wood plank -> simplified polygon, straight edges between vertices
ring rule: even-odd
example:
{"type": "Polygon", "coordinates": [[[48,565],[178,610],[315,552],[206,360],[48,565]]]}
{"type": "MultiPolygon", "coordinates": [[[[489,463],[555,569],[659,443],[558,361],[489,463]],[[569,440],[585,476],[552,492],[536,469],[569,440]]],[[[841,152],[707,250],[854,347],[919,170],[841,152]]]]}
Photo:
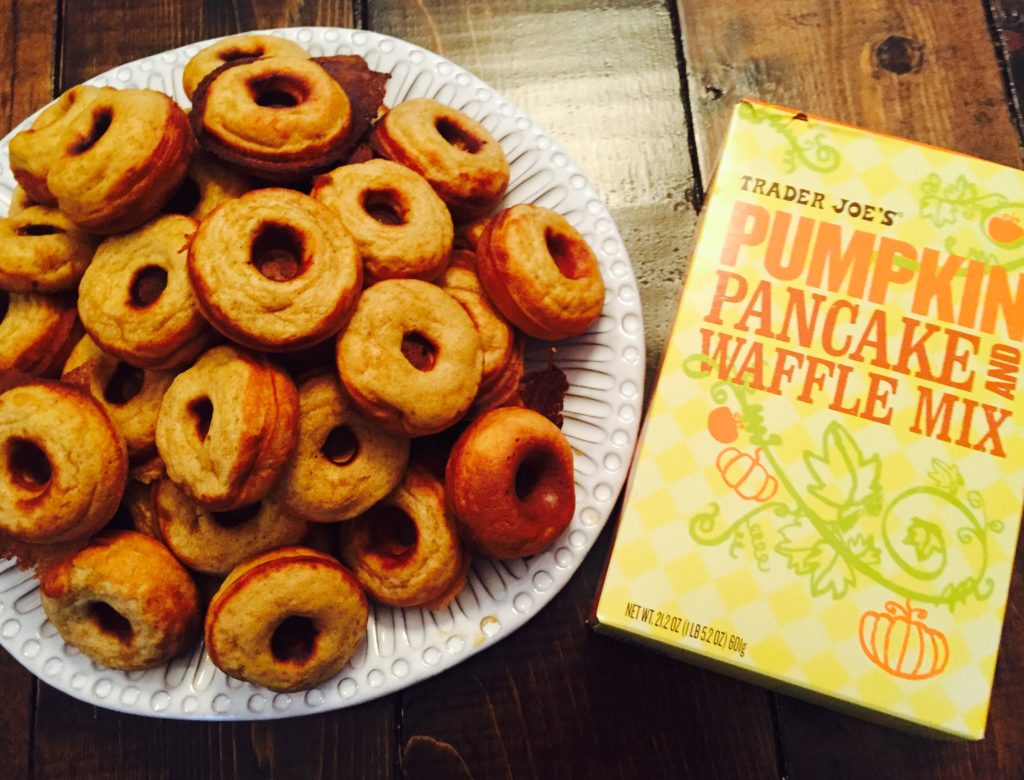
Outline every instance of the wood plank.
{"type": "MultiPolygon", "coordinates": [[[[982,3],[937,0],[923,5],[914,0],[829,3],[801,0],[708,4],[693,0],[679,0],[692,112],[695,118],[701,171],[708,180],[733,102],[741,96],[752,96],[865,127],[926,142],[1020,167],[1021,157],[982,3]]],[[[784,766],[790,778],[874,776],[913,777],[1024,776],[1024,743],[1015,716],[1024,705],[1024,621],[1021,617],[1024,595],[1020,590],[1022,561],[1018,560],[1015,590],[1011,591],[987,739],[978,743],[940,743],[871,724],[784,697],[778,698],[784,766]]]]}
{"type": "MultiPolygon", "coordinates": [[[[450,777],[674,777],[683,776],[766,777],[776,773],[769,694],[588,632],[583,626],[607,552],[607,533],[563,593],[519,632],[464,664],[404,693],[402,710],[403,768],[408,778],[450,777]]],[[[598,188],[616,219],[637,273],[647,326],[649,379],[655,372],[693,238],[696,215],[692,202],[694,183],[670,16],[662,5],[635,0],[596,3],[553,0],[507,2],[375,0],[368,8],[367,28],[400,37],[445,55],[477,75],[522,108],[558,140],[598,188]]]]}
{"type": "Polygon", "coordinates": [[[1024,0],[987,0],[991,20],[999,54],[1003,64],[1010,100],[1019,136],[1024,135],[1024,0]]]}
{"type": "Polygon", "coordinates": [[[124,62],[203,39],[257,29],[291,26],[331,26],[352,27],[355,19],[351,0],[295,0],[285,3],[262,0],[224,2],[196,0],[166,0],[148,3],[125,3],[114,0],[80,3],[66,1],[66,10],[64,23],[62,84],[64,89],[124,62]]]}
{"type": "Polygon", "coordinates": [[[733,104],[746,95],[821,116],[945,147],[1019,168],[1021,160],[981,2],[942,0],[922,3],[911,0],[866,0],[854,3],[826,3],[815,0],[784,0],[770,3],[751,0],[710,4],[694,0],[679,0],[691,105],[696,127],[701,171],[710,171],[733,104]]]}
{"type": "MultiPolygon", "coordinates": [[[[57,24],[57,0],[0,0],[0,128],[3,134],[52,97],[55,55],[54,41],[57,24]]],[[[36,680],[13,658],[0,651],[0,689],[4,695],[4,705],[0,712],[0,753],[3,757],[3,776],[15,780],[30,777],[32,715],[36,680]]]]}
{"type": "MultiPolygon", "coordinates": [[[[34,766],[37,777],[215,777],[366,777],[391,776],[394,765],[395,701],[386,699],[341,712],[272,722],[211,724],[164,721],[119,714],[78,702],[47,686],[40,686],[36,704],[34,766]]],[[[262,0],[258,2],[204,3],[199,0],[178,0],[139,5],[103,0],[91,3],[68,3],[64,21],[62,86],[69,86],[123,62],[196,40],[256,28],[302,25],[353,26],[352,5],[349,1],[279,3],[262,0]]]]}

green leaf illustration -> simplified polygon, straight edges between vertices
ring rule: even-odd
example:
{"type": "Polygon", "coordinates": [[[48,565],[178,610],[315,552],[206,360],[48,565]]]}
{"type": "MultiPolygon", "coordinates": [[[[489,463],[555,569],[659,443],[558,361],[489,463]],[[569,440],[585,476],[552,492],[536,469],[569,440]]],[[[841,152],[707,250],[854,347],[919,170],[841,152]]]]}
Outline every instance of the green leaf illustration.
{"type": "Polygon", "coordinates": [[[876,545],[872,535],[857,534],[849,542],[848,549],[855,557],[863,563],[870,566],[877,566],[881,560],[881,556],[880,551],[876,545]]]}
{"type": "Polygon", "coordinates": [[[919,561],[923,561],[937,553],[942,554],[945,550],[945,544],[939,525],[915,516],[911,521],[903,543],[913,546],[919,561]]]}
{"type": "Polygon", "coordinates": [[[932,460],[932,467],[928,474],[929,478],[936,487],[951,494],[956,494],[960,488],[964,485],[964,481],[958,469],[955,465],[946,463],[936,458],[932,460]]]}
{"type": "MultiPolygon", "coordinates": [[[[838,551],[822,538],[809,519],[802,515],[795,515],[789,523],[779,530],[783,540],[775,548],[776,552],[787,559],[787,566],[799,575],[810,576],[811,594],[815,596],[830,594],[836,599],[843,597],[851,585],[855,584],[855,575],[838,551]]],[[[879,554],[876,547],[873,554],[879,554]]],[[[863,546],[868,550],[866,541],[863,546]]]]}
{"type": "Polygon", "coordinates": [[[821,501],[837,510],[836,519],[845,527],[851,527],[865,507],[870,509],[879,503],[881,490],[879,479],[881,466],[878,454],[866,458],[851,434],[836,421],[827,426],[823,439],[823,451],[819,454],[807,450],[804,454],[805,463],[814,480],[808,487],[808,491],[821,501]]]}

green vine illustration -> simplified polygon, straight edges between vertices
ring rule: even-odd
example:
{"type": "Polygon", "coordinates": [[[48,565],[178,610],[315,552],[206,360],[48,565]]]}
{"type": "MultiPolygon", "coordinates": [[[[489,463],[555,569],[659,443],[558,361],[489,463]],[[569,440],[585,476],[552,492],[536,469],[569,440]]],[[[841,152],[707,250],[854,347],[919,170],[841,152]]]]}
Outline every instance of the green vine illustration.
{"type": "MultiPolygon", "coordinates": [[[[957,466],[935,458],[925,484],[907,486],[886,502],[881,479],[882,466],[879,454],[865,454],[849,431],[835,420],[824,431],[820,448],[804,450],[803,458],[810,480],[801,485],[784,469],[775,452],[783,440],[766,425],[763,407],[753,399],[757,392],[741,384],[718,380],[711,385],[710,396],[718,404],[736,403],[741,427],[780,486],[778,493],[735,520],[726,520],[717,501],[690,519],[690,535],[699,544],[713,546],[728,543],[732,558],[749,545],[759,569],[768,572],[770,555],[762,523],[774,522],[779,538],[773,549],[797,575],[808,577],[811,595],[842,598],[863,576],[910,600],[947,606],[950,610],[972,598],[986,600],[993,592],[994,582],[988,575],[988,534],[1003,532],[1003,522],[988,519],[981,493],[967,488],[957,466]],[[950,569],[959,567],[959,574],[951,574],[950,569]]],[[[716,369],[712,359],[696,354],[683,362],[684,372],[693,379],[709,380],[716,369]]]]}
{"type": "Polygon", "coordinates": [[[782,115],[772,111],[762,111],[752,104],[745,102],[740,104],[738,111],[741,117],[752,124],[766,123],[781,135],[789,145],[783,156],[783,160],[787,173],[793,173],[796,169],[798,162],[811,170],[821,173],[828,173],[837,169],[841,162],[840,151],[826,143],[826,133],[822,132],[815,134],[813,138],[801,140],[790,126],[795,117],[782,115]]]}
{"type": "MultiPolygon", "coordinates": [[[[1024,250],[1024,202],[1014,202],[1001,193],[982,192],[962,174],[946,185],[938,174],[930,173],[921,184],[919,204],[921,216],[929,220],[939,229],[962,220],[978,223],[982,236],[999,250],[1007,251],[1024,250]]],[[[966,249],[958,245],[956,237],[949,236],[945,240],[945,248],[950,253],[984,262],[991,265],[1000,265],[1008,271],[1024,267],[1024,254],[1009,261],[1002,261],[992,250],[972,245],[966,249]]],[[[957,275],[962,276],[966,271],[962,269],[957,275]]]]}

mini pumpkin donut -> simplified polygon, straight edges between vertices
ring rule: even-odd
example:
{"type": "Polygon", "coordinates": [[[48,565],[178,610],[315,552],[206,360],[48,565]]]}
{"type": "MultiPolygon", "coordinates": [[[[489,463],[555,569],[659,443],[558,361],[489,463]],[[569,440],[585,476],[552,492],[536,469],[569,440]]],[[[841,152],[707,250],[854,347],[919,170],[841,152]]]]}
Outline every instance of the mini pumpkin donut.
{"type": "Polygon", "coordinates": [[[478,273],[484,288],[496,307],[511,321],[528,335],[539,339],[556,340],[582,334],[598,319],[603,307],[605,288],[596,258],[582,237],[562,216],[551,210],[530,205],[517,205],[503,211],[490,221],[477,246],[478,273]]]}
{"type": "Polygon", "coordinates": [[[339,673],[366,637],[368,602],[354,576],[333,557],[309,548],[289,547],[262,554],[236,567],[210,601],[205,623],[206,648],[213,663],[230,676],[285,693],[312,687],[339,673]]]}
{"type": "Polygon", "coordinates": [[[338,340],[337,363],[340,378],[357,408],[387,429],[409,436],[419,436],[437,432],[451,425],[465,414],[478,390],[482,368],[479,336],[471,319],[454,299],[432,284],[414,279],[394,279],[381,282],[365,290],[350,322],[338,340]]]}
{"type": "Polygon", "coordinates": [[[366,510],[393,490],[401,480],[409,458],[409,439],[386,431],[359,414],[341,388],[336,375],[324,372],[311,375],[299,385],[299,422],[298,445],[275,491],[275,497],[291,512],[314,522],[335,522],[349,519],[366,510]]]}
{"type": "Polygon", "coordinates": [[[61,136],[60,149],[50,168],[47,183],[60,208],[74,222],[88,231],[103,234],[120,233],[139,226],[156,215],[184,178],[193,148],[193,142],[186,115],[169,97],[150,89],[105,90],[71,121],[61,136]]]}
{"type": "Polygon", "coordinates": [[[49,170],[59,152],[61,138],[65,130],[78,115],[97,97],[110,89],[79,85],[68,90],[42,111],[29,129],[18,133],[11,140],[9,146],[11,172],[29,198],[36,203],[53,206],[57,201],[46,184],[49,170]]]}
{"type": "Polygon", "coordinates": [[[19,184],[13,191],[10,205],[8,209],[7,217],[14,217],[29,208],[40,204],[32,200],[25,190],[19,184]]]}
{"type": "Polygon", "coordinates": [[[39,377],[50,378],[57,376],[70,351],[81,335],[74,298],[69,295],[48,296],[11,293],[0,290],[0,370],[13,369],[39,377]]]}
{"type": "Polygon", "coordinates": [[[149,536],[132,531],[108,532],[92,540],[88,546],[52,565],[44,567],[40,573],[40,596],[45,613],[64,640],[98,663],[110,668],[128,671],[154,668],[162,665],[181,652],[193,638],[199,621],[199,597],[194,581],[163,545],[149,536]]]}
{"type": "Polygon", "coordinates": [[[509,165],[499,144],[484,127],[462,112],[430,99],[418,98],[405,101],[388,111],[375,127],[371,140],[374,149],[384,157],[412,169],[424,177],[456,216],[466,218],[480,215],[490,210],[501,200],[509,181],[509,165]]]}
{"type": "Polygon", "coordinates": [[[340,216],[342,221],[355,240],[363,257],[365,275],[369,284],[388,278],[416,278],[433,281],[445,270],[452,247],[453,231],[451,217],[443,201],[437,196],[423,177],[409,169],[386,160],[377,159],[359,164],[343,166],[316,179],[312,196],[340,216]]]}
{"type": "Polygon", "coordinates": [[[255,555],[271,549],[296,544],[306,535],[307,523],[285,511],[274,501],[257,502],[226,512],[215,512],[204,509],[189,499],[171,480],[163,480],[153,485],[152,499],[161,538],[175,556],[188,568],[206,573],[226,575],[241,562],[255,555]]]}
{"type": "Polygon", "coordinates": [[[403,607],[443,608],[456,596],[464,583],[468,567],[468,559],[457,536],[455,524],[446,511],[444,485],[425,469],[414,464],[409,469],[398,488],[380,503],[341,528],[341,556],[370,595],[382,603],[403,607]]]}
{"type": "Polygon", "coordinates": [[[194,134],[201,147],[247,172],[276,180],[299,180],[322,170],[342,156],[352,120],[351,107],[347,93],[320,65],[310,60],[291,57],[268,57],[261,59],[225,64],[204,78],[195,91],[190,119],[194,134]]]}
{"type": "Polygon", "coordinates": [[[502,406],[523,406],[521,395],[521,383],[524,377],[524,359],[525,337],[517,331],[511,358],[500,373],[493,377],[486,387],[481,389],[468,413],[466,418],[475,418],[487,411],[502,406]]]}
{"type": "Polygon", "coordinates": [[[264,357],[227,346],[210,349],[191,367],[177,376],[164,396],[157,424],[157,447],[170,479],[179,484],[188,495],[203,506],[214,511],[228,511],[248,505],[265,497],[279,477],[296,443],[298,400],[295,386],[285,372],[268,363],[264,357]]]}
{"type": "Polygon", "coordinates": [[[210,333],[191,288],[186,269],[188,245],[196,228],[194,220],[180,215],[165,215],[128,234],[106,239],[100,246],[82,279],[79,290],[78,309],[85,329],[103,351],[136,366],[155,369],[177,368],[193,360],[209,343],[210,333]]]}
{"type": "Polygon", "coordinates": [[[82,231],[58,210],[42,206],[30,206],[13,217],[0,219],[0,288],[16,292],[33,292],[52,293],[72,290],[76,288],[95,251],[97,240],[82,231]]]}
{"type": "Polygon", "coordinates": [[[350,316],[361,289],[362,273],[359,251],[338,216],[313,199],[296,191],[271,188],[253,191],[216,209],[200,226],[189,251],[188,273],[201,310],[214,327],[231,339],[246,346],[268,351],[291,351],[318,343],[336,333],[350,316]]]}
{"type": "Polygon", "coordinates": [[[127,457],[124,440],[98,403],[85,393],[73,387],[48,382],[19,385],[0,394],[0,531],[24,542],[46,544],[84,539],[99,530],[115,513],[126,483],[127,457]]]}
{"type": "Polygon", "coordinates": [[[197,152],[191,159],[186,176],[175,193],[164,207],[164,213],[185,214],[198,222],[202,220],[220,203],[239,197],[257,186],[256,182],[248,177],[227,168],[210,155],[203,152],[197,152]]]}
{"type": "Polygon", "coordinates": [[[454,245],[458,248],[475,252],[478,243],[492,217],[486,216],[467,222],[462,222],[454,226],[455,230],[455,236],[454,245]]]}
{"type": "Polygon", "coordinates": [[[575,506],[572,450],[561,431],[543,416],[529,409],[506,407],[485,413],[466,429],[455,444],[447,464],[445,492],[450,510],[466,538],[483,553],[498,558],[514,558],[536,554],[546,548],[571,522],[575,506]]]}
{"type": "Polygon", "coordinates": [[[483,359],[483,368],[479,393],[485,395],[504,374],[517,349],[516,329],[494,307],[487,297],[477,275],[475,254],[464,250],[455,250],[449,266],[438,285],[462,306],[473,322],[480,336],[483,359]]]}
{"type": "Polygon", "coordinates": [[[74,347],[65,364],[62,374],[62,381],[77,385],[88,392],[104,409],[126,440],[129,457],[133,462],[155,454],[155,431],[162,398],[174,379],[173,372],[139,369],[103,352],[87,334],[74,347]]]}
{"type": "Polygon", "coordinates": [[[198,85],[205,77],[224,64],[241,59],[272,57],[284,57],[309,58],[308,53],[296,43],[276,36],[257,34],[249,34],[226,37],[204,48],[189,60],[185,67],[182,77],[184,91],[187,97],[191,99],[198,85]]]}

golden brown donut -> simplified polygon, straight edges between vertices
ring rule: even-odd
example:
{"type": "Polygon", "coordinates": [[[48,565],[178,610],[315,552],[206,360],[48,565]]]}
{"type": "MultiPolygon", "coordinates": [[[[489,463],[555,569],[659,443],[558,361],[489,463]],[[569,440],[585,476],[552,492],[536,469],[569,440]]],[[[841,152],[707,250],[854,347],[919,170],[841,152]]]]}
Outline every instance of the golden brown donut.
{"type": "Polygon", "coordinates": [[[57,204],[47,185],[47,179],[50,168],[59,152],[61,138],[65,130],[77,116],[97,97],[110,89],[79,85],[68,90],[41,112],[29,129],[18,133],[11,139],[9,146],[11,172],[24,190],[28,198],[37,203],[52,206],[57,204]]]}
{"type": "Polygon", "coordinates": [[[475,252],[478,243],[492,217],[490,216],[483,216],[468,222],[461,222],[455,225],[455,236],[454,245],[458,248],[475,252]]]}
{"type": "Polygon", "coordinates": [[[22,186],[18,185],[13,191],[10,205],[8,211],[7,217],[15,217],[29,207],[39,205],[36,201],[32,200],[22,186]]]}
{"type": "Polygon", "coordinates": [[[70,351],[81,335],[74,298],[69,295],[46,296],[11,293],[0,290],[0,370],[13,369],[44,378],[56,377],[70,351]]]}
{"type": "Polygon", "coordinates": [[[73,221],[88,231],[103,234],[120,233],[139,226],[155,215],[177,188],[186,172],[193,145],[186,115],[168,96],[151,90],[128,89],[124,90],[105,90],[71,121],[61,136],[59,151],[50,168],[47,183],[60,208],[73,221]]]}
{"type": "Polygon", "coordinates": [[[517,205],[503,211],[490,221],[477,246],[478,273],[484,288],[498,310],[528,335],[539,339],[556,340],[582,334],[598,319],[603,308],[605,289],[596,257],[582,237],[562,216],[551,210],[530,205],[517,205]]]}
{"type": "Polygon", "coordinates": [[[87,391],[105,410],[126,441],[129,458],[133,461],[155,454],[155,439],[156,425],[162,399],[174,378],[174,372],[140,369],[104,353],[87,334],[74,347],[65,364],[62,374],[62,381],[74,384],[87,391]]]}
{"type": "Polygon", "coordinates": [[[559,429],[543,416],[529,409],[505,407],[484,414],[466,429],[455,444],[447,465],[445,490],[450,510],[465,538],[484,554],[499,558],[514,558],[536,554],[546,548],[570,524],[575,507],[572,449],[559,429]]]}
{"type": "Polygon", "coordinates": [[[170,479],[179,484],[189,496],[206,508],[216,511],[237,509],[264,498],[276,482],[296,444],[298,401],[295,385],[283,371],[271,365],[264,357],[229,346],[220,346],[209,350],[190,368],[178,375],[164,396],[157,424],[157,447],[170,479]]]}
{"type": "Polygon", "coordinates": [[[289,547],[265,553],[238,566],[228,577],[210,602],[205,621],[206,648],[213,663],[227,675],[278,691],[295,691],[315,686],[339,672],[366,638],[368,603],[354,576],[331,556],[309,548],[289,547]]]}
{"type": "Polygon", "coordinates": [[[42,206],[31,206],[12,217],[0,219],[0,288],[16,292],[34,292],[51,293],[67,291],[75,289],[93,255],[98,241],[82,231],[58,210],[42,206]]]}
{"type": "Polygon", "coordinates": [[[321,170],[340,156],[346,143],[352,119],[351,106],[346,92],[320,65],[310,60],[291,57],[268,57],[262,59],[225,64],[204,79],[194,93],[190,122],[200,146],[252,174],[276,177],[285,165],[291,178],[300,179],[321,170]]]}
{"type": "Polygon", "coordinates": [[[232,340],[249,347],[269,351],[292,351],[323,341],[336,333],[350,316],[361,289],[362,272],[359,251],[336,214],[308,196],[292,190],[271,189],[256,190],[218,207],[200,226],[189,251],[188,273],[201,310],[214,327],[232,340]]]}
{"type": "Polygon", "coordinates": [[[185,67],[182,78],[184,91],[187,97],[191,99],[199,83],[208,75],[226,63],[241,59],[272,57],[285,57],[308,58],[307,52],[298,44],[276,36],[259,34],[247,34],[226,37],[204,48],[189,60],[185,67]]]}
{"type": "Polygon", "coordinates": [[[426,97],[404,101],[387,112],[375,127],[371,140],[374,149],[384,157],[412,169],[424,177],[456,216],[466,218],[481,215],[497,205],[504,193],[509,181],[509,166],[500,145],[484,127],[462,112],[426,97]]]}
{"type": "Polygon", "coordinates": [[[298,444],[275,491],[275,498],[293,513],[315,522],[335,522],[349,519],[366,510],[393,490],[401,480],[409,458],[409,441],[406,437],[388,432],[358,413],[342,389],[334,372],[315,373],[300,383],[298,390],[300,406],[298,444]]]}
{"type": "Polygon", "coordinates": [[[507,319],[494,308],[483,289],[476,272],[476,256],[467,250],[456,250],[452,255],[449,266],[439,283],[440,287],[460,304],[474,323],[480,336],[483,359],[483,368],[479,393],[485,396],[491,389],[505,374],[505,370],[517,353],[517,332],[507,319]]]}
{"type": "Polygon", "coordinates": [[[453,521],[446,511],[444,485],[423,468],[415,464],[409,468],[399,487],[380,503],[341,528],[341,556],[370,595],[379,602],[401,607],[422,607],[437,609],[444,607],[457,595],[465,581],[468,563],[453,521]]]}
{"type": "Polygon", "coordinates": [[[222,203],[239,197],[257,186],[255,181],[226,167],[209,154],[200,151],[195,153],[191,159],[187,173],[177,190],[164,207],[164,213],[185,214],[200,223],[214,208],[222,203]]]}
{"type": "Polygon", "coordinates": [[[65,641],[98,663],[110,668],[130,671],[160,667],[183,650],[194,637],[199,620],[199,596],[193,580],[162,544],[150,537],[133,531],[107,532],[93,540],[87,547],[40,571],[40,596],[45,613],[65,641]]]}
{"type": "Polygon", "coordinates": [[[307,523],[285,511],[274,501],[265,500],[225,512],[215,512],[204,509],[190,499],[171,480],[163,480],[152,485],[152,499],[161,538],[175,556],[188,568],[206,573],[226,575],[241,562],[253,556],[271,549],[296,544],[306,535],[307,523]]]}
{"type": "Polygon", "coordinates": [[[177,368],[190,362],[209,344],[209,327],[200,312],[188,278],[186,266],[188,245],[196,228],[195,221],[181,215],[165,215],[128,234],[106,239],[100,246],[82,279],[79,291],[78,310],[85,328],[102,350],[133,365],[156,369],[177,368]]]}
{"type": "Polygon", "coordinates": [[[471,319],[454,299],[432,284],[414,279],[394,279],[381,282],[365,290],[350,322],[338,340],[337,363],[339,374],[346,390],[359,410],[377,421],[387,429],[411,436],[425,435],[443,430],[462,417],[471,404],[479,386],[482,364],[479,336],[471,319]]]}
{"type": "Polygon", "coordinates": [[[453,232],[451,217],[443,201],[437,196],[423,177],[408,168],[386,160],[376,159],[359,164],[343,166],[316,179],[311,196],[340,216],[343,223],[356,242],[363,257],[365,276],[369,284],[388,278],[416,278],[430,281],[436,279],[445,269],[452,246],[453,232]]]}
{"type": "Polygon", "coordinates": [[[98,403],[85,393],[75,388],[50,382],[22,384],[0,394],[0,531],[24,542],[47,544],[84,539],[99,530],[115,513],[126,483],[127,455],[124,440],[98,403]]]}

